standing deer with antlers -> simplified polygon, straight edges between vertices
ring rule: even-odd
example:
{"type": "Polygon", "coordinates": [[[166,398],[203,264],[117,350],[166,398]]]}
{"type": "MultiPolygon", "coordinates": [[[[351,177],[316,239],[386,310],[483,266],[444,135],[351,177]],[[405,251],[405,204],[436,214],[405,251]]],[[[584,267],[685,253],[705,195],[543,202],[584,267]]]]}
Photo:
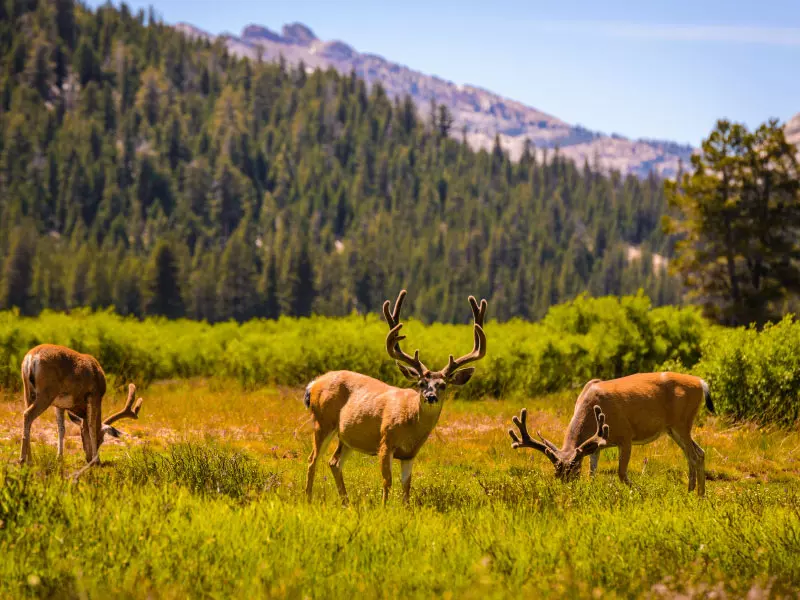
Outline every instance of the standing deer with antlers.
{"type": "Polygon", "coordinates": [[[392,483],[391,463],[393,458],[400,460],[404,504],[409,501],[413,461],[437,423],[442,409],[443,395],[448,385],[464,385],[474,373],[474,367],[463,368],[466,364],[482,359],[486,352],[486,338],[483,327],[487,304],[483,299],[479,305],[474,297],[469,297],[474,319],[474,346],[471,352],[457,359],[450,355],[447,365],[441,371],[431,371],[420,361],[418,349],[411,357],[400,348],[402,322],[398,321],[400,310],[407,291],[402,289],[391,312],[388,299],[383,306],[383,312],[390,329],[386,339],[386,349],[405,377],[416,383],[416,389],[405,389],[391,386],[369,376],[349,371],[328,372],[310,383],[306,388],[304,402],[311,412],[314,425],[313,447],[309,460],[306,488],[307,499],[311,500],[316,464],[320,454],[325,450],[334,434],[338,434],[338,446],[329,462],[343,505],[349,502],[341,470],[345,460],[352,451],[379,456],[383,478],[383,504],[387,501],[392,483]]]}
{"type": "Polygon", "coordinates": [[[596,472],[600,449],[615,446],[619,448],[618,476],[623,483],[630,484],[627,471],[633,445],[644,445],[667,433],[684,452],[689,468],[689,491],[697,490],[698,495],[703,496],[705,492],[704,450],[691,437],[693,422],[704,399],[708,411],[714,413],[714,408],[707,383],[698,377],[670,372],[658,373],[642,373],[607,381],[591,380],[584,387],[576,402],[574,413],[566,432],[563,445],[560,449],[537,433],[542,442],[530,438],[526,424],[527,409],[511,419],[520,432],[519,438],[513,430],[509,430],[513,448],[527,447],[540,451],[551,461],[560,480],[568,481],[579,476],[583,459],[589,455],[591,475],[596,472]]]}
{"type": "Polygon", "coordinates": [[[98,450],[107,435],[117,438],[122,433],[111,424],[123,418],[137,419],[143,401],[140,397],[134,403],[135,385],[130,383],[127,401],[122,410],[101,421],[102,401],[106,391],[106,381],[103,369],[92,355],[82,354],[63,346],[45,344],[34,347],[23,358],[21,371],[23,384],[25,406],[20,464],[30,461],[30,433],[32,422],[51,405],[55,407],[58,433],[58,459],[63,458],[65,430],[65,413],[69,415],[69,419],[81,427],[81,437],[88,466],[100,463],[98,450]]]}

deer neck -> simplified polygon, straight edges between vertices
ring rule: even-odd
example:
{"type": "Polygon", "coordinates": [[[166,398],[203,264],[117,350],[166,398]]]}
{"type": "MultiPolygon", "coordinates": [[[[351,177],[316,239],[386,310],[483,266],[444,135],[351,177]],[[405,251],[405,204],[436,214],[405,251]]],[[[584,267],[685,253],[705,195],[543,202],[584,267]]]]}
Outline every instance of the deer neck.
{"type": "Polygon", "coordinates": [[[576,409],[566,431],[562,451],[567,452],[571,452],[592,436],[593,432],[594,418],[592,411],[588,405],[579,405],[576,409]]]}
{"type": "Polygon", "coordinates": [[[425,400],[421,394],[417,394],[416,400],[417,404],[418,419],[421,426],[428,431],[431,431],[436,425],[439,419],[443,406],[443,400],[441,397],[436,403],[430,403],[425,400]]]}
{"type": "Polygon", "coordinates": [[[576,449],[581,444],[583,440],[581,439],[583,427],[583,420],[580,415],[576,412],[569,424],[565,434],[561,450],[563,452],[570,452],[576,449]]]}

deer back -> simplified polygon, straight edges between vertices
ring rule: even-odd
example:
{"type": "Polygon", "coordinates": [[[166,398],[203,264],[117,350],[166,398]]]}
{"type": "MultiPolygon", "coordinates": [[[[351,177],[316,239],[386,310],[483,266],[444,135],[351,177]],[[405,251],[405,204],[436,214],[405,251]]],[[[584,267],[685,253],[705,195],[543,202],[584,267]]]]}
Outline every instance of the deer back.
{"type": "Polygon", "coordinates": [[[62,397],[76,409],[85,406],[86,398],[90,395],[100,399],[106,394],[106,381],[104,371],[96,359],[90,355],[79,353],[67,347],[48,344],[43,344],[31,349],[23,360],[23,376],[27,378],[37,396],[62,397]]]}
{"type": "Polygon", "coordinates": [[[642,373],[606,381],[593,380],[587,384],[576,402],[575,411],[566,435],[565,443],[570,442],[577,445],[594,434],[595,428],[592,406],[597,405],[601,407],[610,428],[609,443],[613,445],[626,438],[636,443],[645,443],[654,439],[669,429],[684,429],[691,426],[704,397],[702,380],[694,376],[668,372],[658,373],[642,373]]]}

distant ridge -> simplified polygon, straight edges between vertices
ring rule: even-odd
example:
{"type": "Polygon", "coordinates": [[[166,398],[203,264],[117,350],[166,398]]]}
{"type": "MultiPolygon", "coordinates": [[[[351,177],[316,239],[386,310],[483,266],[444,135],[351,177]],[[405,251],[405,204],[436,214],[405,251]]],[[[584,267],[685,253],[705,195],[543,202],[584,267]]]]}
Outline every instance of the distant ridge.
{"type": "MultiPolygon", "coordinates": [[[[503,146],[515,159],[521,155],[527,138],[540,150],[558,148],[561,154],[581,164],[586,161],[604,171],[615,170],[645,178],[652,172],[668,178],[676,176],[681,160],[686,165],[693,150],[691,146],[657,140],[632,140],[616,135],[606,135],[591,131],[581,126],[568,124],[554,116],[472,85],[460,85],[410,69],[373,54],[361,53],[342,41],[322,41],[305,24],[293,23],[284,26],[279,34],[263,26],[252,24],[245,27],[240,36],[225,34],[220,36],[233,54],[277,62],[282,55],[289,65],[298,65],[302,60],[309,70],[333,68],[346,75],[353,71],[369,84],[380,82],[391,97],[411,96],[423,114],[428,115],[431,100],[449,107],[454,119],[452,134],[460,138],[465,128],[468,143],[475,148],[491,149],[497,133],[503,146]]],[[[212,40],[216,37],[187,23],[179,23],[174,27],[188,36],[212,40]]]]}

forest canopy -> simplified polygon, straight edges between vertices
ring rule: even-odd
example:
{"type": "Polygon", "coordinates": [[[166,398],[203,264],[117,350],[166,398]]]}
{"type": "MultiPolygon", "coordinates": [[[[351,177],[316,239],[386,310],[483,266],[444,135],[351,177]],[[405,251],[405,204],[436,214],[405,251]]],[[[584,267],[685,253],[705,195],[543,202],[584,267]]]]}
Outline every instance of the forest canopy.
{"type": "Polygon", "coordinates": [[[653,253],[671,255],[671,242],[658,225],[667,207],[662,183],[654,176],[646,180],[602,175],[588,165],[576,165],[553,152],[539,161],[530,147],[516,163],[499,147],[478,153],[450,135],[451,118],[445,106],[421,114],[410,98],[390,99],[379,84],[369,88],[357,77],[238,59],[228,54],[223,43],[189,39],[144,11],[133,14],[125,4],[91,10],[67,0],[48,2],[9,0],[0,4],[0,309],[18,307],[23,315],[88,306],[97,309],[112,306],[122,315],[184,317],[213,321],[378,311],[383,300],[408,287],[410,310],[423,321],[463,322],[466,294],[488,298],[494,319],[540,318],[549,307],[586,291],[594,295],[629,294],[642,287],[656,305],[680,302],[681,284],[654,266],[653,253]]]}

